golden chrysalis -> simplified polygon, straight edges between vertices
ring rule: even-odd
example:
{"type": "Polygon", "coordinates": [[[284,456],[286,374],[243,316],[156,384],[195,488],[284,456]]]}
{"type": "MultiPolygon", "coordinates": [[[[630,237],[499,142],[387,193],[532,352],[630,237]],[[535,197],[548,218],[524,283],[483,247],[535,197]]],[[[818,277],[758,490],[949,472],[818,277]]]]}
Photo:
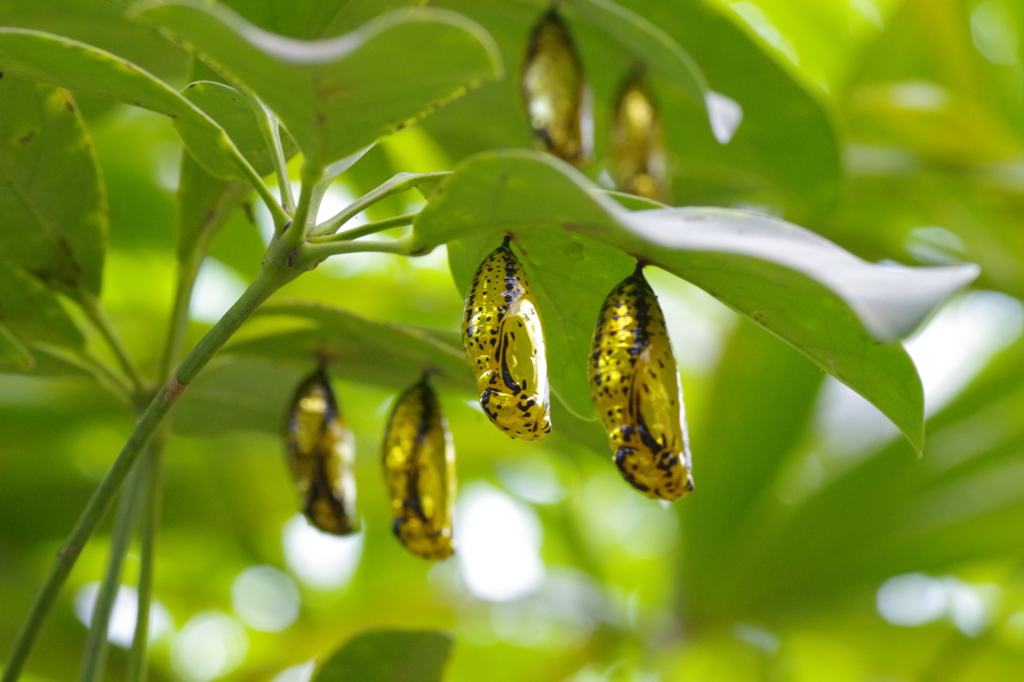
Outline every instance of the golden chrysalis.
{"type": "Polygon", "coordinates": [[[535,139],[548,152],[574,165],[579,165],[590,158],[592,147],[593,125],[591,94],[585,79],[582,66],[565,22],[553,8],[543,16],[533,28],[528,41],[527,52],[521,72],[521,91],[535,139]]]}
{"type": "Polygon", "coordinates": [[[627,78],[619,92],[615,106],[611,131],[610,155],[612,176],[620,190],[658,201],[667,201],[669,185],[663,129],[657,106],[646,85],[642,68],[636,68],[627,78]]]}
{"type": "Polygon", "coordinates": [[[442,560],[453,554],[452,518],[456,487],[454,449],[448,427],[433,391],[425,378],[399,396],[391,415],[384,438],[383,455],[384,475],[391,501],[395,534],[411,552],[427,559],[442,560]]]}
{"type": "Polygon", "coordinates": [[[606,299],[600,312],[592,343],[589,370],[591,394],[608,435],[615,462],[626,481],[648,497],[674,501],[694,488],[679,378],[666,329],[664,317],[654,293],[638,266],[635,273],[621,282],[606,299]]]}
{"type": "Polygon", "coordinates": [[[545,343],[535,298],[523,271],[506,238],[505,243],[487,256],[474,275],[466,300],[462,327],[464,348],[477,381],[481,407],[495,425],[513,438],[525,440],[539,440],[550,431],[549,398],[545,343]]]}
{"type": "Polygon", "coordinates": [[[295,481],[304,513],[312,524],[322,531],[336,535],[347,535],[358,531],[359,522],[355,512],[356,491],[353,472],[354,458],[354,439],[352,433],[346,428],[325,370],[321,367],[303,381],[297,391],[287,415],[285,430],[285,439],[288,463],[295,481]]]}

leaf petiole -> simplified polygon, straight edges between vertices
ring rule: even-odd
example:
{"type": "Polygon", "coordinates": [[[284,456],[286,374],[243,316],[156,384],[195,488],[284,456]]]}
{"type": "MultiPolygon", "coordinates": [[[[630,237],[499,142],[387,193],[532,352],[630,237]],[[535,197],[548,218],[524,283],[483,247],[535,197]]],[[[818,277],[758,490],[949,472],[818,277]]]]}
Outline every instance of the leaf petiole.
{"type": "Polygon", "coordinates": [[[351,241],[367,235],[375,234],[391,228],[411,225],[420,213],[416,212],[369,223],[337,234],[309,238],[310,243],[326,243],[346,241],[351,241]]]}
{"type": "Polygon", "coordinates": [[[337,214],[321,224],[316,226],[310,233],[310,237],[316,237],[333,234],[340,227],[353,217],[357,215],[368,207],[391,195],[409,190],[420,184],[428,184],[432,185],[450,174],[450,172],[442,172],[419,174],[402,172],[397,174],[381,185],[358,199],[337,214]]]}

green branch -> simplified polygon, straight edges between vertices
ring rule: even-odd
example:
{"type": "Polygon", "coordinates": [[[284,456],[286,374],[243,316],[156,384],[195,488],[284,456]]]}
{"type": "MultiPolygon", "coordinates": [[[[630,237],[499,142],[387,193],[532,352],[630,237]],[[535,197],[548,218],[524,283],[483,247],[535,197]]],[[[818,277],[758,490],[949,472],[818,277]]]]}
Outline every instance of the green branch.
{"type": "Polygon", "coordinates": [[[147,455],[141,464],[144,468],[145,492],[141,513],[140,564],[137,588],[138,598],[137,620],[133,640],[126,667],[125,682],[144,682],[147,670],[146,666],[152,594],[155,543],[159,523],[161,499],[161,470],[163,451],[167,435],[166,425],[163,433],[157,435],[151,444],[147,455]]]}
{"type": "Polygon", "coordinates": [[[97,682],[102,679],[106,660],[108,631],[111,617],[119,591],[123,564],[136,524],[140,489],[144,482],[140,464],[132,468],[131,479],[123,489],[112,534],[107,567],[93,607],[89,632],[86,642],[80,682],[97,682]]]}
{"type": "Polygon", "coordinates": [[[394,194],[406,191],[420,184],[432,182],[451,174],[448,172],[422,174],[406,173],[399,173],[378,187],[354,202],[334,216],[318,226],[310,233],[310,237],[317,237],[334,233],[341,226],[353,217],[372,205],[385,198],[394,194]]]}
{"type": "Polygon", "coordinates": [[[325,243],[345,241],[351,241],[367,235],[375,234],[390,228],[407,226],[412,224],[420,213],[416,212],[369,223],[337,234],[309,238],[310,243],[325,243]]]}
{"type": "Polygon", "coordinates": [[[418,248],[410,234],[399,239],[391,241],[359,241],[308,243],[304,244],[300,249],[297,261],[298,266],[311,269],[330,256],[347,253],[368,252],[377,252],[408,256],[422,256],[430,252],[430,248],[418,248]]]}
{"type": "Polygon", "coordinates": [[[286,261],[288,253],[283,253],[280,245],[275,243],[268,251],[267,261],[257,277],[233,306],[186,357],[177,371],[157,393],[142,415],[121,451],[93,494],[51,568],[9,655],[0,682],[14,682],[18,679],[41,626],[52,608],[70,572],[86,543],[103,517],[118,490],[142,451],[186,388],[213,356],[260,304],[279,288],[296,277],[302,271],[276,265],[286,261]]]}
{"type": "Polygon", "coordinates": [[[289,213],[295,209],[296,205],[280,135],[280,126],[276,115],[267,109],[263,102],[245,88],[239,88],[247,97],[256,115],[257,121],[267,147],[271,154],[273,165],[278,181],[284,210],[289,213]]]}

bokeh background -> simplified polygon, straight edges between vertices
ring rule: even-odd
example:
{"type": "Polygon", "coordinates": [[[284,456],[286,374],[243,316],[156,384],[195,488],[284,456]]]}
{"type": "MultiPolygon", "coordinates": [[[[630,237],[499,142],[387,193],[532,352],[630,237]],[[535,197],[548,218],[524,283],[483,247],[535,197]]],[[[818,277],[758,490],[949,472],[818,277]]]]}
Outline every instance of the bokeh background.
{"type": "MultiPolygon", "coordinates": [[[[868,260],[924,265],[972,260],[984,269],[974,289],[951,301],[907,346],[923,378],[928,416],[927,448],[920,460],[880,413],[781,342],[739,318],[707,294],[660,271],[648,273],[665,309],[684,384],[695,462],[696,492],[666,509],[624,485],[608,457],[556,436],[535,444],[511,441],[492,427],[467,393],[441,395],[459,455],[458,556],[434,566],[408,553],[394,539],[379,466],[380,440],[394,391],[356,382],[335,382],[346,418],[357,437],[361,534],[343,540],[320,535],[298,515],[279,436],[285,403],[310,362],[222,361],[182,401],[167,452],[153,619],[153,680],[295,682],[307,679],[314,659],[370,627],[441,628],[457,637],[447,680],[613,682],[1019,680],[1024,669],[1024,361],[1024,229],[1024,2],[1007,0],[622,0],[688,49],[741,124],[729,145],[718,145],[698,104],[654,78],[668,141],[674,204],[736,206],[780,216],[821,233],[868,260]]],[[[133,425],[118,401],[84,379],[0,375],[0,657],[6,652],[56,550],[133,425]]],[[[155,368],[173,293],[175,193],[182,150],[168,121],[154,114],[81,98],[108,188],[112,224],[102,301],[143,366],[155,368]]],[[[397,172],[445,170],[477,150],[531,146],[514,82],[529,29],[547,4],[506,0],[437,0],[480,21],[499,41],[509,74],[383,142],[333,186],[322,210],[326,216],[397,172]]],[[[333,259],[279,293],[339,306],[373,319],[457,330],[462,306],[442,249],[420,259],[360,253],[333,259]]],[[[0,23],[69,35],[125,56],[180,87],[187,83],[188,55],[101,0],[0,0],[0,23]]],[[[109,541],[109,519],[84,552],[29,664],[30,682],[74,679],[109,541]]],[[[190,342],[197,341],[257,272],[269,222],[256,206],[238,212],[204,263],[191,313],[190,342]]],[[[584,172],[605,183],[609,106],[633,59],[571,13],[568,18],[595,95],[596,160],[584,172]]],[[[138,556],[132,551],[114,614],[109,679],[118,679],[132,625],[138,556]]],[[[227,2],[262,27],[288,33],[286,2],[227,2]]],[[[340,33],[401,2],[348,0],[329,32],[340,33]]],[[[379,203],[365,220],[415,211],[423,198],[409,192],[379,203]]]]}

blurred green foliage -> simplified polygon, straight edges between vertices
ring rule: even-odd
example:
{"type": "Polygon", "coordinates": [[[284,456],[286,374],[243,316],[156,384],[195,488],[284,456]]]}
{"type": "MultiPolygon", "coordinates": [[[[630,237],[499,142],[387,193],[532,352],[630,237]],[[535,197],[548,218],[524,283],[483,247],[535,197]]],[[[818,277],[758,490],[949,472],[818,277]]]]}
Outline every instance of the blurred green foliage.
{"type": "MultiPolygon", "coordinates": [[[[665,124],[674,204],[749,208],[807,226],[867,260],[926,266],[971,261],[983,266],[977,289],[952,303],[909,348],[924,380],[927,437],[922,458],[877,412],[790,347],[686,282],[654,269],[649,275],[665,309],[683,376],[695,461],[696,491],[667,510],[629,490],[611,464],[600,437],[559,433],[558,412],[552,437],[537,445],[509,440],[476,408],[470,375],[460,373],[457,332],[463,303],[441,248],[420,260],[366,252],[337,257],[285,287],[197,382],[172,417],[156,568],[152,680],[303,681],[304,665],[366,629],[446,630],[454,636],[448,681],[697,682],[896,680],[1018,680],[1024,663],[1024,577],[1020,562],[1024,513],[1024,342],[1020,341],[1024,256],[1019,217],[1024,209],[1024,6],[1013,0],[622,0],[690,53],[712,90],[738,103],[744,116],[729,145],[716,142],[704,104],[663,73],[651,78],[665,124]],[[394,538],[377,457],[391,399],[425,358],[456,350],[437,384],[457,447],[463,534],[457,556],[435,567],[406,552],[394,538]],[[284,407],[326,336],[343,340],[331,351],[353,361],[336,373],[335,388],[356,439],[361,536],[336,545],[318,543],[299,519],[279,437],[284,407]]],[[[1,296],[55,311],[44,330],[20,327],[18,310],[0,309],[0,362],[22,363],[21,335],[31,336],[39,376],[0,374],[0,656],[5,655],[58,546],[133,427],[133,417],[115,397],[69,365],[60,348],[82,343],[66,324],[82,317],[74,307],[0,269],[1,296]]],[[[64,125],[87,125],[106,190],[108,230],[101,301],[144,373],[157,373],[176,284],[179,181],[222,191],[183,150],[170,122],[157,114],[76,95],[82,118],[67,113],[64,125]]],[[[528,32],[546,2],[436,0],[480,23],[498,46],[507,72],[373,147],[333,185],[325,201],[335,210],[399,172],[448,171],[476,152],[532,146],[515,79],[528,32]]],[[[203,72],[183,50],[104,0],[0,0],[0,24],[66,35],[118,54],[181,89],[203,72]]],[[[184,344],[190,349],[259,269],[270,218],[241,184],[224,209],[201,275],[184,344]]],[[[77,614],[105,570],[110,520],[86,548],[37,644],[25,678],[41,682],[75,677],[87,629],[77,614]]],[[[608,38],[582,1],[564,7],[594,93],[596,159],[582,171],[600,183],[613,99],[636,54],[608,38]]],[[[226,2],[263,29],[300,39],[328,38],[352,31],[402,0],[226,2]]],[[[423,197],[412,189],[368,208],[370,221],[421,209],[423,197]]],[[[87,190],[75,179],[91,170],[70,160],[61,168],[70,200],[87,190]]],[[[467,269],[468,240],[451,246],[456,280],[467,269]]],[[[121,679],[127,652],[112,647],[107,679],[121,679]]],[[[599,300],[620,273],[601,271],[591,295],[599,300]]],[[[115,361],[92,331],[87,345],[102,361],[115,361]]],[[[128,554],[126,584],[136,584],[138,554],[128,554]]],[[[0,131],[17,114],[1,109],[0,131]]]]}

